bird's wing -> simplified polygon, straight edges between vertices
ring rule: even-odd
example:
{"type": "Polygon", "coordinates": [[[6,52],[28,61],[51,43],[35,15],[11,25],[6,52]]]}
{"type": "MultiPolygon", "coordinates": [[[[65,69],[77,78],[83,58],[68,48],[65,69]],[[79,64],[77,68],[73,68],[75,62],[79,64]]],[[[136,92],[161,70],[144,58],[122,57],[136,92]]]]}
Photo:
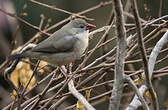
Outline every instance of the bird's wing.
{"type": "MultiPolygon", "coordinates": [[[[34,48],[31,50],[34,52],[39,52],[50,53],[54,53],[67,52],[72,51],[74,46],[77,39],[78,38],[71,36],[73,35],[68,35],[64,36],[58,36],[58,38],[50,37],[52,38],[47,39],[40,43],[34,48]]],[[[56,35],[55,37],[57,37],[56,35]]]]}

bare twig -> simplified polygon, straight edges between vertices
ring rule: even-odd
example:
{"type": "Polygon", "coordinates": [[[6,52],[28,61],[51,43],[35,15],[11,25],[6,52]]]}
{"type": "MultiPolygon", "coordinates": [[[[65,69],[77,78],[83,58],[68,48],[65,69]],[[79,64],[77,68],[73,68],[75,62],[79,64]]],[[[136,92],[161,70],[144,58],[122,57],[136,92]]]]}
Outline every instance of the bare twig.
{"type": "Polygon", "coordinates": [[[4,77],[5,79],[9,84],[12,88],[13,89],[17,92],[19,90],[17,88],[10,79],[10,76],[13,71],[14,71],[16,67],[19,62],[19,60],[17,60],[13,62],[10,67],[6,68],[4,72],[4,77]]]}
{"type": "Polygon", "coordinates": [[[74,85],[73,80],[70,80],[69,84],[68,82],[69,92],[70,90],[72,94],[84,105],[87,110],[97,110],[93,108],[83,96],[83,95],[80,94],[76,89],[74,85]]]}
{"type": "Polygon", "coordinates": [[[40,63],[39,59],[33,71],[33,73],[28,81],[26,85],[22,91],[22,92],[18,94],[18,98],[19,96],[18,101],[18,109],[20,110],[21,108],[22,100],[25,92],[30,83],[36,72],[39,64],[40,63]]]}
{"type": "Polygon", "coordinates": [[[19,24],[16,28],[16,32],[14,33],[12,42],[11,43],[11,48],[8,55],[10,55],[16,44],[17,33],[18,34],[20,30],[19,24]]]}
{"type": "MultiPolygon", "coordinates": [[[[25,97],[28,94],[35,88],[47,80],[49,78],[55,74],[55,71],[52,72],[47,76],[39,82],[37,82],[37,84],[34,85],[31,89],[24,94],[25,97]]],[[[27,100],[21,106],[24,107],[23,109],[27,109],[30,105],[34,104],[34,103],[37,99],[36,98],[39,98],[39,95],[37,95],[27,100]],[[24,106],[25,106],[25,107],[24,106]]],[[[60,87],[60,83],[58,85],[56,85],[57,87],[59,86],[60,87]]],[[[47,93],[51,91],[50,89],[46,93],[47,93]]],[[[55,81],[55,80],[52,80],[55,81]]],[[[64,82],[64,81],[63,82],[64,82]]]]}
{"type": "Polygon", "coordinates": [[[0,12],[6,13],[5,14],[15,18],[29,26],[33,28],[34,29],[35,29],[48,36],[50,36],[50,34],[40,30],[39,27],[36,26],[31,24],[31,23],[28,22],[23,19],[12,13],[7,12],[2,9],[0,9],[0,12]]]}
{"type": "Polygon", "coordinates": [[[159,18],[162,14],[162,6],[163,0],[160,0],[160,3],[158,16],[159,18]]]}
{"type": "MultiPolygon", "coordinates": [[[[77,104],[70,105],[66,107],[63,105],[74,95],[70,92],[64,91],[64,88],[67,87],[68,83],[71,84],[71,87],[74,87],[78,93],[84,92],[86,90],[92,90],[92,97],[86,101],[92,102],[92,106],[96,106],[96,105],[108,100],[111,93],[111,88],[117,83],[115,79],[115,84],[113,79],[108,75],[113,76],[113,73],[115,73],[115,78],[118,71],[115,70],[115,66],[117,66],[120,58],[116,57],[115,53],[119,47],[119,42],[117,46],[112,47],[107,44],[112,43],[119,41],[121,38],[117,37],[122,34],[122,29],[120,29],[120,33],[118,30],[118,36],[107,36],[111,27],[116,27],[119,31],[118,26],[112,25],[111,21],[114,16],[114,10],[110,11],[112,12],[108,12],[110,17],[109,18],[107,26],[104,26],[94,31],[90,32],[90,37],[92,40],[92,36],[100,32],[103,35],[92,49],[87,51],[82,57],[80,61],[82,62],[81,65],[74,66],[74,70],[72,75],[66,79],[62,79],[65,77],[61,77],[52,79],[53,85],[51,88],[47,85],[42,92],[31,95],[34,89],[40,86],[43,86],[44,82],[50,78],[54,75],[49,69],[45,69],[44,68],[45,72],[51,73],[39,82],[38,82],[32,87],[30,91],[26,91],[23,96],[23,98],[18,98],[13,102],[4,108],[4,110],[9,110],[10,108],[16,110],[20,107],[24,110],[28,109],[36,105],[36,109],[38,106],[40,110],[47,109],[51,110],[59,107],[64,110],[71,109],[77,104]],[[97,58],[93,56],[99,51],[101,47],[103,51],[101,55],[97,58]],[[103,89],[103,91],[99,91],[100,89],[102,90],[102,85],[108,89],[103,89]],[[19,104],[21,106],[16,107],[15,104],[19,104]],[[24,97],[24,102],[17,99],[23,99],[24,97]],[[29,95],[30,97],[29,99],[25,96],[29,95]],[[117,63],[114,62],[117,58],[117,63]],[[94,57],[94,59],[90,58],[94,57]],[[62,108],[63,106],[66,108],[62,108]]],[[[134,65],[138,64],[138,68],[132,69],[128,68],[126,71],[122,71],[123,66],[121,64],[121,72],[118,74],[124,77],[121,81],[122,85],[124,80],[128,82],[123,87],[127,86],[131,86],[134,92],[125,93],[121,93],[121,96],[130,96],[136,93],[134,99],[128,107],[130,110],[135,109],[140,106],[144,107],[144,109],[148,110],[149,108],[145,101],[143,97],[148,89],[144,82],[138,91],[136,85],[139,85],[139,83],[134,83],[130,77],[134,79],[138,75],[142,74],[144,71],[142,67],[142,60],[139,56],[140,51],[136,48],[138,47],[136,37],[137,33],[133,34],[136,28],[136,24],[126,24],[122,23],[128,30],[126,31],[129,36],[126,42],[129,47],[127,49],[129,50],[125,57],[125,61],[124,63],[127,67],[129,63],[130,64],[134,65]]],[[[30,40],[22,46],[22,48],[26,47],[30,43],[34,43],[43,35],[42,31],[46,33],[58,26],[65,23],[75,17],[85,17],[85,13],[88,13],[92,11],[111,4],[113,0],[102,2],[98,4],[80,12],[75,13],[61,9],[52,5],[45,4],[45,3],[34,0],[29,1],[33,3],[51,10],[62,12],[68,15],[68,17],[61,21],[49,27],[49,23],[47,26],[43,26],[44,22],[44,17],[45,16],[41,15],[41,21],[39,21],[39,26],[35,26],[31,24],[27,24],[30,28],[34,28],[38,31],[31,40],[30,40]]],[[[139,17],[140,21],[142,23],[142,30],[148,29],[152,26],[153,31],[148,30],[149,33],[145,35],[144,39],[144,43],[147,44],[151,41],[156,39],[158,34],[162,33],[162,30],[167,28],[167,21],[161,20],[167,18],[168,16],[166,15],[155,19],[151,21],[146,21],[139,17]]],[[[168,75],[167,73],[168,69],[168,66],[164,66],[163,68],[160,68],[161,63],[166,59],[167,61],[168,55],[163,55],[160,59],[156,61],[157,54],[162,54],[162,51],[168,52],[166,46],[165,49],[154,55],[153,59],[149,60],[149,68],[152,67],[151,70],[152,72],[149,71],[149,77],[155,76],[154,78],[168,75]],[[155,65],[159,67],[154,71],[153,70],[155,65]]],[[[123,15],[128,16],[127,18],[132,20],[136,19],[133,14],[127,12],[123,12],[123,15]]],[[[151,53],[152,47],[146,49],[147,54],[151,53]]],[[[6,12],[7,15],[11,15],[13,18],[17,18],[14,14],[6,12]]],[[[4,71],[2,69],[7,67],[2,64],[0,67],[0,71],[4,71]]],[[[127,0],[127,5],[129,8],[131,0],[127,0]]],[[[118,87],[118,91],[122,91],[122,87],[118,87]]],[[[26,62],[29,64],[35,66],[35,64],[26,62]]],[[[28,23],[27,21],[23,21],[19,20],[24,23],[28,23]]],[[[122,12],[117,14],[122,16],[122,12]]],[[[116,93],[114,90],[112,94],[116,93]]],[[[117,20],[120,20],[118,16],[117,20]]],[[[128,105],[125,102],[124,105],[128,105]]],[[[120,50],[121,53],[124,52],[120,50]]],[[[112,109],[117,109],[116,107],[112,109]]],[[[71,69],[68,70],[71,72],[71,69]]],[[[42,67],[37,70],[42,68],[42,67]]]]}
{"type": "MultiPolygon", "coordinates": [[[[101,56],[93,61],[93,62],[86,66],[87,67],[82,68],[81,72],[82,71],[83,71],[87,69],[95,64],[99,61],[108,56],[116,50],[116,47],[115,47],[108,52],[102,56],[101,56]]],[[[126,42],[127,40],[127,45],[129,45],[131,40],[134,38],[131,34],[127,39],[126,42]]],[[[94,31],[93,30],[93,32],[94,32],[94,31]]]]}
{"type": "Polygon", "coordinates": [[[145,48],[143,38],[143,34],[141,24],[139,19],[139,15],[136,2],[135,0],[132,0],[132,7],[133,13],[135,17],[135,22],[137,26],[137,27],[138,43],[140,51],[141,51],[141,55],[143,62],[144,69],[145,73],[145,76],[146,80],[145,81],[151,95],[152,99],[152,103],[154,107],[154,110],[159,110],[158,100],[155,92],[152,85],[151,78],[149,75],[149,69],[148,60],[147,60],[145,48]]]}
{"type": "MultiPolygon", "coordinates": [[[[6,69],[5,68],[4,75],[5,79],[7,80],[14,90],[15,89],[17,92],[17,87],[15,87],[15,85],[11,82],[10,77],[10,75],[14,70],[19,62],[19,60],[17,60],[13,62],[11,66],[6,69]]],[[[23,52],[35,46],[34,44],[30,44],[28,45],[24,48],[20,51],[23,52]]]]}
{"type": "Polygon", "coordinates": [[[167,43],[168,39],[168,32],[166,32],[157,43],[152,51],[151,55],[150,53],[149,61],[149,65],[148,63],[149,67],[149,76],[152,77],[155,64],[157,56],[158,56],[159,52],[162,48],[164,45],[165,44],[167,43]]]}
{"type": "Polygon", "coordinates": [[[82,68],[87,61],[98,47],[102,42],[103,40],[106,36],[110,30],[112,26],[112,23],[105,32],[99,41],[89,54],[78,67],[74,73],[76,72],[81,68],[82,68]]]}
{"type": "Polygon", "coordinates": [[[126,75],[124,76],[126,81],[127,81],[134,91],[138,97],[142,104],[142,107],[146,110],[150,110],[144,98],[143,99],[143,94],[141,94],[133,80],[129,77],[131,76],[126,75]]]}
{"type": "Polygon", "coordinates": [[[108,30],[110,27],[111,26],[106,26],[102,27],[93,31],[89,33],[89,38],[93,39],[92,38],[93,35],[98,33],[101,32],[108,30]]]}
{"type": "Polygon", "coordinates": [[[60,94],[60,93],[67,85],[71,78],[71,76],[64,84],[57,92],[55,95],[48,99],[50,100],[46,101],[48,102],[44,104],[45,105],[41,107],[40,110],[42,110],[49,105],[52,101],[53,100],[54,100],[57,95],[60,94]]]}
{"type": "Polygon", "coordinates": [[[57,8],[54,6],[50,6],[46,4],[39,2],[35,0],[30,0],[30,2],[34,3],[47,8],[58,11],[68,14],[74,16],[82,18],[88,20],[95,20],[93,19],[89,18],[85,16],[83,16],[73,13],[69,11],[58,8],[57,8]]]}
{"type": "Polygon", "coordinates": [[[40,100],[44,97],[45,94],[48,90],[52,83],[54,78],[55,78],[57,70],[58,70],[58,68],[53,71],[54,73],[50,81],[43,91],[40,93],[38,98],[35,102],[30,109],[30,110],[34,110],[38,104],[40,100]]]}
{"type": "MultiPolygon", "coordinates": [[[[18,94],[19,98],[18,109],[20,110],[21,108],[20,107],[21,103],[23,96],[22,98],[23,94],[22,94],[20,98],[20,94],[17,92],[19,92],[17,88],[10,79],[10,75],[15,69],[20,60],[18,58],[17,60],[13,62],[11,66],[6,69],[5,68],[4,76],[6,80],[7,80],[10,85],[11,87],[12,85],[12,87],[18,94]]],[[[34,44],[30,44],[28,45],[21,50],[21,53],[31,48],[35,47],[35,45],[34,44]]],[[[26,89],[28,85],[29,84],[27,84],[26,89]]]]}
{"type": "MultiPolygon", "coordinates": [[[[77,91],[74,85],[74,83],[72,79],[69,81],[68,86],[70,92],[73,94],[74,97],[76,97],[84,106],[88,110],[97,110],[95,108],[92,107],[92,105],[85,99],[85,97],[77,91]]],[[[71,70],[69,71],[70,73],[69,74],[71,74],[71,70]]],[[[64,68],[65,69],[65,68],[64,68]]],[[[66,70],[65,71],[66,71],[66,70]]]]}
{"type": "Polygon", "coordinates": [[[45,16],[42,14],[40,15],[41,19],[39,26],[40,31],[41,30],[45,19],[45,16]]]}
{"type": "MultiPolygon", "coordinates": [[[[157,43],[154,48],[151,54],[150,53],[149,61],[148,66],[149,64],[149,76],[152,77],[155,63],[156,61],[157,55],[158,57],[159,52],[166,43],[167,43],[168,39],[168,32],[166,32],[157,43]]],[[[138,99],[137,96],[134,96],[133,100],[132,101],[128,107],[127,106],[126,110],[134,110],[138,108],[140,105],[141,107],[141,103],[138,99]]],[[[148,89],[146,85],[142,85],[139,89],[139,92],[140,90],[141,94],[145,94],[145,93],[147,90],[148,89]]]]}
{"type": "MultiPolygon", "coordinates": [[[[94,10],[108,5],[112,3],[112,1],[107,1],[109,2],[102,2],[99,4],[85,10],[75,14],[80,15],[81,15],[89,12],[94,10]]],[[[44,31],[46,31],[47,32],[62,24],[67,22],[73,18],[71,17],[69,17],[61,21],[56,24],[55,24],[44,31]]]]}
{"type": "Polygon", "coordinates": [[[126,31],[124,25],[123,9],[122,8],[121,0],[113,0],[113,5],[115,14],[116,20],[116,24],[117,40],[117,47],[115,67],[115,71],[114,84],[111,97],[110,98],[109,110],[119,110],[120,100],[122,96],[122,92],[124,85],[123,81],[124,77],[123,78],[124,72],[124,59],[126,51],[126,31]]]}

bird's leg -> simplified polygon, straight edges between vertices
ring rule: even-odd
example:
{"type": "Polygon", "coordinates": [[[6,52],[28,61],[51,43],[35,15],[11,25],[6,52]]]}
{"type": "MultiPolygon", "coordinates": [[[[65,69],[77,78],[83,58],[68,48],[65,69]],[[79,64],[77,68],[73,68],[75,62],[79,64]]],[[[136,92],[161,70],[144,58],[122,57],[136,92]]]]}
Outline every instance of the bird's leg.
{"type": "Polygon", "coordinates": [[[64,65],[59,67],[61,68],[60,69],[64,76],[65,76],[66,80],[67,80],[69,76],[68,75],[67,70],[64,65]]]}
{"type": "Polygon", "coordinates": [[[72,69],[73,63],[71,62],[68,66],[68,77],[71,77],[72,75],[72,69]]]}
{"type": "Polygon", "coordinates": [[[72,71],[72,63],[71,63],[68,65],[68,73],[67,70],[64,65],[63,66],[60,66],[60,69],[63,74],[67,80],[71,76],[71,71],[72,71]],[[69,74],[68,74],[69,73],[69,74]]]}
{"type": "Polygon", "coordinates": [[[69,74],[71,74],[72,70],[73,63],[71,63],[68,65],[69,69],[69,74]]]}

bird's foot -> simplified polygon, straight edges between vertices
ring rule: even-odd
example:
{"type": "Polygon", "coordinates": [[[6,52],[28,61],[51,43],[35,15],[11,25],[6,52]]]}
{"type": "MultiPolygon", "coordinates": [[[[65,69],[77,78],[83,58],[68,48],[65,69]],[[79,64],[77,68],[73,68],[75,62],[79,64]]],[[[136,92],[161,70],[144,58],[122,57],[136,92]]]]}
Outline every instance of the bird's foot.
{"type": "Polygon", "coordinates": [[[67,73],[67,68],[66,70],[65,66],[61,66],[60,69],[67,81],[72,75],[67,73]]]}

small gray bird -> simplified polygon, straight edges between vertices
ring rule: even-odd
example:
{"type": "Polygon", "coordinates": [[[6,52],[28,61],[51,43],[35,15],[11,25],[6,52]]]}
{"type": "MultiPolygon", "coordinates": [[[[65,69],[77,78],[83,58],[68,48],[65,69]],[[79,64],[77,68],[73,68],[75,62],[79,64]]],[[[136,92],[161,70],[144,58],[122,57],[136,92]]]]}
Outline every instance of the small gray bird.
{"type": "Polygon", "coordinates": [[[89,32],[89,30],[96,27],[97,26],[91,25],[93,24],[88,24],[85,20],[81,19],[78,18],[78,19],[71,20],[68,24],[65,25],[60,29],[54,33],[48,38],[40,43],[30,51],[24,53],[12,55],[7,58],[10,60],[12,60],[20,58],[28,57],[35,58],[37,59],[46,61],[51,64],[57,66],[68,64],[78,59],[80,59],[81,56],[84,52],[88,46],[89,32]]]}

